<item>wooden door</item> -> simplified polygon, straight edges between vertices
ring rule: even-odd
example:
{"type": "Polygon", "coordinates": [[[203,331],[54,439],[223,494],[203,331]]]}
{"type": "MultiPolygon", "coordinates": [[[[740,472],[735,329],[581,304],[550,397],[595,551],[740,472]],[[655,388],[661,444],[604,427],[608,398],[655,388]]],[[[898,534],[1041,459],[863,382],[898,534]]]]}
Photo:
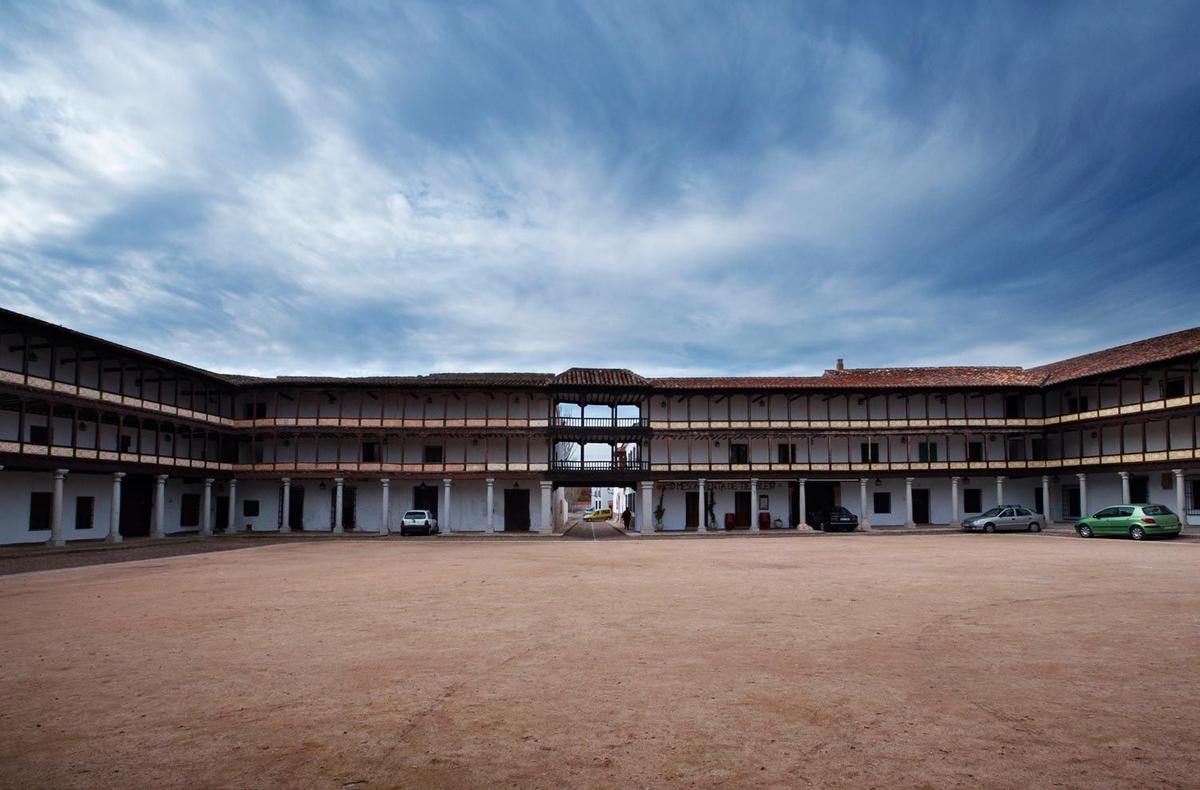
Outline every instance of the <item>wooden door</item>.
{"type": "Polygon", "coordinates": [[[751,493],[748,491],[734,491],[735,517],[735,527],[742,528],[749,528],[751,524],[751,493]]]}
{"type": "Polygon", "coordinates": [[[526,489],[504,489],[504,531],[530,531],[530,514],[529,510],[530,498],[530,491],[526,489]]]}
{"type": "Polygon", "coordinates": [[[912,489],[913,501],[913,521],[917,524],[926,524],[930,523],[930,489],[912,489]]]}
{"type": "Polygon", "coordinates": [[[688,528],[698,528],[700,523],[700,518],[699,495],[698,491],[694,492],[685,492],[685,526],[688,528]]]}

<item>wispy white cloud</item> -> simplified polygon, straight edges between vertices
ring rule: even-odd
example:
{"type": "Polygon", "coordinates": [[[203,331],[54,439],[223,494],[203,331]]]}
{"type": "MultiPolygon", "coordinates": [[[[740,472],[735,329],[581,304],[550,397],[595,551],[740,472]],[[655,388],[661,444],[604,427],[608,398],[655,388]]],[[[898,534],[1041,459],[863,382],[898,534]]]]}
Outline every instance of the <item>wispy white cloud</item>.
{"type": "MultiPolygon", "coordinates": [[[[1125,124],[1098,130],[1085,125],[1098,89],[1081,69],[1066,75],[1028,19],[950,18],[919,31],[881,32],[871,19],[828,19],[751,5],[708,14],[602,6],[523,8],[416,6],[326,18],[293,9],[278,15],[223,5],[155,13],[78,3],[31,10],[0,34],[0,272],[6,305],[207,367],[258,373],[369,373],[459,369],[560,369],[572,364],[622,365],[648,372],[814,372],[842,355],[857,364],[1022,363],[1191,322],[1184,309],[1164,312],[1159,322],[1080,324],[1078,277],[1099,257],[1106,271],[1135,264],[1150,284],[1174,279],[1195,294],[1196,235],[1179,231],[1149,247],[1138,241],[1161,231],[1161,217],[1196,195],[1196,146],[1162,132],[1178,169],[1159,169],[1121,149],[1140,140],[1125,124]],[[1047,101],[1057,83],[1076,106],[1065,109],[1047,101]],[[917,56],[909,46],[919,33],[927,45],[917,56]],[[979,39],[967,59],[962,40],[979,39]]],[[[1194,84],[1140,61],[1131,70],[1149,84],[1140,109],[1149,116],[1196,93],[1194,84]]],[[[1124,45],[1120,32],[1104,25],[1073,33],[1100,45],[1101,53],[1076,51],[1081,64],[1124,45]]],[[[1177,53],[1165,10],[1161,24],[1136,32],[1177,53]]],[[[1117,303],[1124,283],[1092,280],[1095,303],[1117,303]]]]}

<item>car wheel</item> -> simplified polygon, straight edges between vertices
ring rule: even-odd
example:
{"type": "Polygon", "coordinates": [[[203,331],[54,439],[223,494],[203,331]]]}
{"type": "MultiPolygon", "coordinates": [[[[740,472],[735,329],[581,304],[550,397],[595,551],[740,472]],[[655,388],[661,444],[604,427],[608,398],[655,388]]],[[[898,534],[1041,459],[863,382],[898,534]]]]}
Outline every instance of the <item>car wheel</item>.
{"type": "Polygon", "coordinates": [[[1031,532],[1039,532],[1041,529],[1040,523],[1034,522],[1029,525],[1028,530],[1031,532]]]}
{"type": "Polygon", "coordinates": [[[1089,538],[1093,537],[1093,531],[1089,526],[1085,525],[1081,525],[1077,527],[1077,532],[1079,536],[1085,538],[1089,538]]]}
{"type": "Polygon", "coordinates": [[[984,529],[986,533],[995,533],[995,528],[994,524],[988,523],[990,524],[985,524],[984,529]]]}
{"type": "Polygon", "coordinates": [[[1146,536],[1145,530],[1142,527],[1134,525],[1129,531],[1130,537],[1135,540],[1143,540],[1146,536]]]}

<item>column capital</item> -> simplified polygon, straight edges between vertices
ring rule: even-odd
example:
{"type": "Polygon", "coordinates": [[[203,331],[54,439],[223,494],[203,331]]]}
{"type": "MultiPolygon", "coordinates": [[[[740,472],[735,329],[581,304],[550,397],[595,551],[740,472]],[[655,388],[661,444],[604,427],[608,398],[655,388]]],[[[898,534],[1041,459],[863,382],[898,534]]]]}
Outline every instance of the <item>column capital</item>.
{"type": "Polygon", "coordinates": [[[389,486],[390,484],[390,478],[380,478],[381,483],[385,488],[389,486]]]}
{"type": "Polygon", "coordinates": [[[806,484],[807,480],[807,478],[798,478],[797,481],[800,485],[802,485],[806,484]]]}
{"type": "Polygon", "coordinates": [[[951,476],[950,479],[953,483],[957,483],[961,481],[961,476],[951,476]]]}
{"type": "MultiPolygon", "coordinates": [[[[542,489],[550,489],[553,485],[553,481],[543,481],[545,480],[539,482],[542,489]]],[[[648,484],[651,485],[653,484],[648,484]]]]}
{"type": "Polygon", "coordinates": [[[452,478],[443,478],[442,481],[445,486],[448,487],[452,484],[452,478]]]}
{"type": "Polygon", "coordinates": [[[1127,480],[1129,477],[1129,472],[1125,471],[1118,471],[1118,474],[1122,480],[1127,480]]]}
{"type": "Polygon", "coordinates": [[[706,483],[706,479],[704,478],[698,478],[697,483],[698,481],[698,485],[702,486],[706,483]]]}
{"type": "MultiPolygon", "coordinates": [[[[1184,470],[1181,468],[1177,468],[1171,470],[1176,478],[1184,478],[1184,470]]],[[[4,467],[0,467],[1,470],[4,467]]]]}
{"type": "Polygon", "coordinates": [[[291,481],[291,477],[283,477],[282,479],[281,477],[281,482],[285,485],[290,485],[291,481]]]}
{"type": "Polygon", "coordinates": [[[344,483],[344,477],[340,476],[333,478],[335,485],[341,487],[344,483]]]}
{"type": "Polygon", "coordinates": [[[906,485],[910,485],[914,482],[915,478],[913,477],[906,477],[905,479],[906,485]]]}
{"type": "Polygon", "coordinates": [[[164,483],[170,476],[166,474],[160,474],[155,476],[156,480],[161,483],[164,483]]]}
{"type": "Polygon", "coordinates": [[[1002,475],[997,475],[996,478],[997,481],[1002,481],[1006,480],[1006,476],[1002,475]]]}
{"type": "Polygon", "coordinates": [[[490,486],[495,484],[497,478],[491,477],[485,479],[486,483],[490,486]]]}
{"type": "MultiPolygon", "coordinates": [[[[116,472],[112,474],[112,478],[114,482],[118,482],[124,478],[127,473],[123,472],[116,472]]],[[[205,482],[207,483],[211,483],[211,480],[205,482]]]]}
{"type": "Polygon", "coordinates": [[[1087,477],[1087,473],[1079,472],[1081,473],[1076,473],[1076,477],[1081,481],[1086,481],[1087,477]]]}
{"type": "Polygon", "coordinates": [[[63,479],[69,474],[69,470],[65,469],[54,469],[54,475],[55,479],[63,479]]]}

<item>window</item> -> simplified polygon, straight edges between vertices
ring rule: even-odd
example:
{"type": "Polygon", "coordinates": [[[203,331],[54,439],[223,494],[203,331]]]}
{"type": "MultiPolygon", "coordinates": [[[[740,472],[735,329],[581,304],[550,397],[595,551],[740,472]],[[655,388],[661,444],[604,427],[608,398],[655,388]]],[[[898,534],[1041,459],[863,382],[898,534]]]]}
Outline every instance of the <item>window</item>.
{"type": "Polygon", "coordinates": [[[200,520],[200,495],[196,493],[184,493],[181,498],[181,515],[180,526],[185,527],[195,527],[199,526],[200,520]]]}
{"type": "Polygon", "coordinates": [[[253,446],[254,463],[259,464],[264,463],[265,451],[265,447],[261,444],[255,443],[253,446]]]}
{"type": "Polygon", "coordinates": [[[1067,395],[1064,413],[1071,414],[1087,411],[1089,407],[1088,396],[1082,393],[1075,395],[1067,395]]]}
{"type": "Polygon", "coordinates": [[[247,420],[260,419],[265,419],[267,416],[267,403],[263,402],[248,402],[243,404],[243,419],[247,420]]]}
{"type": "Polygon", "coordinates": [[[1008,419],[1016,419],[1024,417],[1025,407],[1025,398],[1021,395],[1010,395],[1005,397],[1004,405],[1005,411],[1005,417],[1008,419]]]}
{"type": "Polygon", "coordinates": [[[37,425],[29,425],[29,443],[40,445],[49,445],[49,432],[47,426],[37,425]]]}
{"type": "Polygon", "coordinates": [[[778,445],[778,463],[785,464],[790,464],[796,462],[795,444],[790,444],[782,443],[778,445]]]}
{"type": "Polygon", "coordinates": [[[365,441],[362,447],[362,462],[373,463],[380,461],[380,443],[373,441],[365,441]]]}
{"type": "Polygon", "coordinates": [[[891,513],[891,496],[890,492],[875,492],[873,497],[874,501],[873,506],[873,511],[878,514],[886,514],[891,513]]]}
{"type": "Polygon", "coordinates": [[[1031,460],[1045,460],[1045,446],[1043,438],[1039,436],[1035,436],[1031,438],[1030,448],[1031,446],[1031,460]]]}
{"type": "Polygon", "coordinates": [[[80,530],[85,530],[92,529],[94,525],[94,516],[95,502],[94,497],[88,496],[76,497],[75,522],[75,529],[80,530]]]}
{"type": "Polygon", "coordinates": [[[1034,513],[1028,509],[1023,507],[1016,507],[1015,510],[1016,515],[1022,517],[1029,517],[1034,515],[1034,513]]]}
{"type": "Polygon", "coordinates": [[[923,463],[938,462],[938,443],[929,441],[918,443],[918,451],[919,461],[923,463]]]}
{"type": "Polygon", "coordinates": [[[1020,436],[1009,437],[1008,444],[1008,460],[1020,461],[1025,460],[1025,442],[1024,437],[1020,436]]]}
{"type": "Polygon", "coordinates": [[[967,460],[973,462],[982,462],[984,459],[984,446],[982,441],[972,441],[968,443],[968,455],[967,460]]]}
{"type": "Polygon", "coordinates": [[[969,488],[963,490],[963,508],[965,513],[978,513],[982,511],[982,489],[976,488],[969,488]]]}
{"type": "Polygon", "coordinates": [[[730,464],[745,464],[749,463],[749,448],[748,444],[742,443],[731,443],[729,446],[730,464]]]}
{"type": "Polygon", "coordinates": [[[1190,502],[1186,503],[1189,514],[1195,514],[1200,512],[1200,478],[1190,480],[1190,502]]]}
{"type": "Polygon", "coordinates": [[[53,496],[52,492],[32,492],[30,503],[29,530],[34,531],[50,530],[50,525],[53,496]]]}
{"type": "Polygon", "coordinates": [[[879,444],[875,442],[864,442],[860,444],[860,457],[862,463],[879,463],[880,454],[879,451],[879,444]]]}
{"type": "Polygon", "coordinates": [[[1186,394],[1185,385],[1185,379],[1181,378],[1170,378],[1165,381],[1163,390],[1164,394],[1163,397],[1169,399],[1182,397],[1186,394]]]}
{"type": "Polygon", "coordinates": [[[442,445],[425,445],[423,456],[424,463],[442,463],[444,454],[442,445]]]}
{"type": "Polygon", "coordinates": [[[123,453],[130,452],[132,444],[132,436],[123,433],[120,438],[120,446],[119,451],[123,453]]]}
{"type": "Polygon", "coordinates": [[[243,500],[243,517],[252,518],[259,516],[260,509],[259,500],[243,500]]]}

